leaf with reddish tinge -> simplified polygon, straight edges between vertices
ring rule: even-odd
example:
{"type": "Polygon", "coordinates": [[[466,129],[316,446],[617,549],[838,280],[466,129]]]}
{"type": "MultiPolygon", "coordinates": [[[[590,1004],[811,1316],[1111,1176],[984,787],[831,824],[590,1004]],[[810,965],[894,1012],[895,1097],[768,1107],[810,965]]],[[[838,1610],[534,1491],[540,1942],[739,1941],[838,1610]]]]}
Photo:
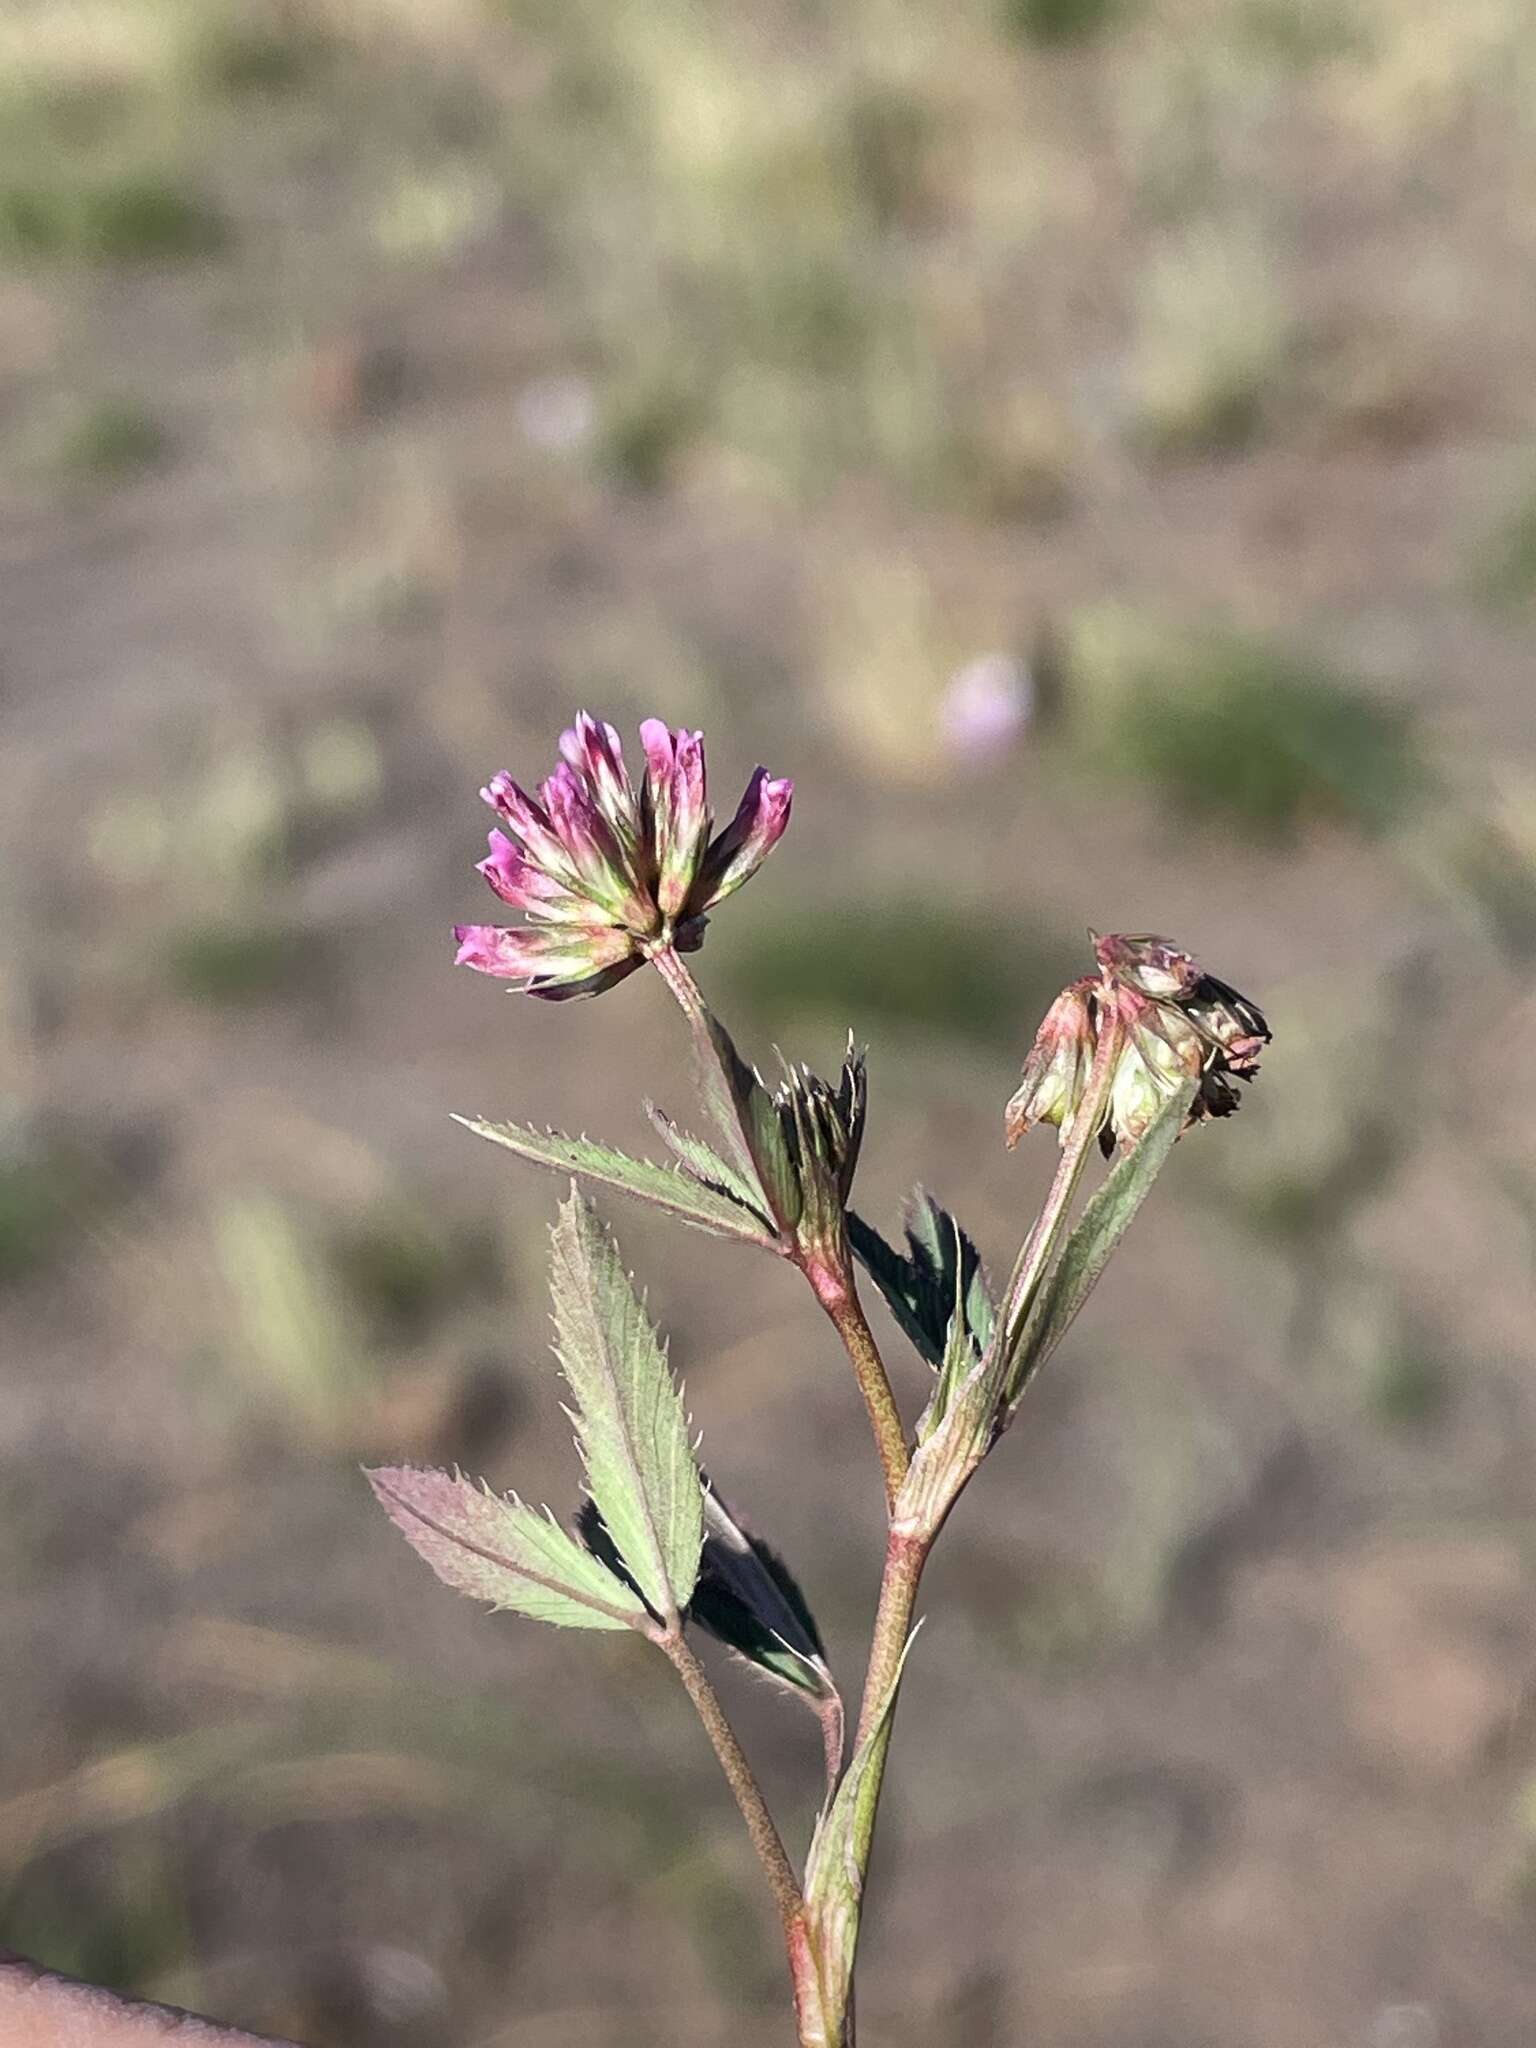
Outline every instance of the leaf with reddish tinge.
{"type": "Polygon", "coordinates": [[[642,1602],[551,1517],[514,1498],[501,1496],[457,1473],[401,1467],[372,1470],[366,1475],[380,1503],[406,1539],[445,1584],[476,1599],[560,1626],[610,1630],[646,1624],[647,1618],[642,1602]]]}

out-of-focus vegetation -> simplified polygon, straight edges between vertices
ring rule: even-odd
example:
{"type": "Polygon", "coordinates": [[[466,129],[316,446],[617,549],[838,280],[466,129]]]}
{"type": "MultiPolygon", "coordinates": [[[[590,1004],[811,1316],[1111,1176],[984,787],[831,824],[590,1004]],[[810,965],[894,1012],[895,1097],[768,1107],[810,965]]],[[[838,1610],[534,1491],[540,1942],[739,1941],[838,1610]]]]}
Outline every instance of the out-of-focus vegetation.
{"type": "MultiPolygon", "coordinates": [[[[1536,1131],[1521,1073],[1536,951],[1529,324],[1536,49],[1525,1],[773,0],[752,10],[580,0],[16,0],[0,14],[0,816],[0,1298],[6,1395],[0,1427],[0,1946],[333,2048],[780,2039],[773,1947],[708,1756],[660,1678],[441,1601],[370,1515],[358,1458],[461,1462],[568,1504],[539,1275],[550,1188],[452,1127],[449,1110],[549,1121],[626,1141],[642,1094],[682,1108],[685,1056],[646,980],[566,1012],[512,1002],[448,967],[447,925],[477,907],[478,787],[498,766],[539,773],[571,708],[705,724],[723,778],[758,757],[798,779],[796,823],[769,876],[712,927],[698,970],[746,1043],[824,1058],[848,1024],[871,1046],[872,1118],[859,1202],[882,1219],[924,1178],[1004,1263],[1045,1177],[1042,1154],[1002,1155],[999,1119],[1041,1005],[1085,960],[1081,927],[1165,928],[1265,1004],[1277,1043],[1239,1120],[1193,1138],[963,1520],[908,1682],[903,1783],[867,1956],[871,2039],[1421,2047],[1526,2039],[1532,2002],[1530,1342],[1536,1131]]],[[[853,1396],[767,1261],[701,1257],[617,1216],[685,1372],[713,1472],[804,1578],[837,1657],[870,1599],[853,1396]]],[[[730,1689],[797,1841],[804,1731],[730,1689]]]]}

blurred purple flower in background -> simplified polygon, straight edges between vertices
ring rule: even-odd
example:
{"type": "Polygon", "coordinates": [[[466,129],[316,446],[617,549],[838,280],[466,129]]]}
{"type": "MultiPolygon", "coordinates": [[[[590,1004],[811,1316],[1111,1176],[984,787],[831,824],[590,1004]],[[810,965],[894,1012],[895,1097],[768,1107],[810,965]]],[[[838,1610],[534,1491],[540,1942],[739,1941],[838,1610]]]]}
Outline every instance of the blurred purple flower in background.
{"type": "Polygon", "coordinates": [[[647,765],[637,790],[630,780],[617,731],[582,712],[560,741],[562,761],[533,797],[503,770],[481,793],[506,828],[490,833],[490,854],[478,867],[495,893],[530,920],[524,927],[456,926],[457,962],[517,983],[528,993],[554,1001],[602,993],[662,949],[693,950],[701,944],[707,913],[751,877],[788,825],[793,785],[755,768],[732,821],[715,837],[708,799],[702,735],[647,719],[639,730],[647,765]]]}
{"type": "Polygon", "coordinates": [[[1007,748],[1025,729],[1033,715],[1035,695],[1033,679],[1025,663],[1002,652],[991,652],[963,664],[950,678],[939,706],[939,721],[944,742],[954,757],[979,764],[1007,748]]]}

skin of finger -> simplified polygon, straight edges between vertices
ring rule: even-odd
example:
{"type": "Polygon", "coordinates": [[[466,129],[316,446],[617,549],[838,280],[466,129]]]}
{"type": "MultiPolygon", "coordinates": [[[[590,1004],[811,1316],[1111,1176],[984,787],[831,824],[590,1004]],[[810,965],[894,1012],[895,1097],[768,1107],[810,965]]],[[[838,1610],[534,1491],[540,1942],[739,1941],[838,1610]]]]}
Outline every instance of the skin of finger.
{"type": "Polygon", "coordinates": [[[253,2034],[166,2006],[126,1999],[106,1990],[53,1973],[22,1957],[0,1950],[0,2040],[9,2048],[155,2048],[155,2044],[174,2042],[178,2048],[300,2048],[295,2044],[253,2034]]]}

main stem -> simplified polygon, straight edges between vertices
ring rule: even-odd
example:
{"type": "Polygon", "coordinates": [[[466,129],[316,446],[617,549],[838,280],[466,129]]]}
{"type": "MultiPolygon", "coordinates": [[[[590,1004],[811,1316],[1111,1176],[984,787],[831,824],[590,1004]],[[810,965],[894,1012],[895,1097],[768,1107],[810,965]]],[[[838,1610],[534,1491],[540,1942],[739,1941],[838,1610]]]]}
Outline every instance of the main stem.
{"type": "Polygon", "coordinates": [[[816,1296],[838,1333],[849,1358],[868,1415],[882,1471],[888,1512],[892,1512],[910,1464],[911,1455],[903,1424],[878,1347],[859,1300],[851,1271],[844,1266],[808,1260],[801,1266],[816,1296]]]}
{"type": "MultiPolygon", "coordinates": [[[[933,1535],[919,1535],[892,1528],[889,1534],[878,1605],[855,1742],[855,1755],[873,1728],[900,1668],[901,1660],[911,1634],[916,1599],[921,1578],[934,1539],[933,1535]]],[[[873,1772],[876,1799],[884,1760],[883,1746],[873,1772]]]]}

